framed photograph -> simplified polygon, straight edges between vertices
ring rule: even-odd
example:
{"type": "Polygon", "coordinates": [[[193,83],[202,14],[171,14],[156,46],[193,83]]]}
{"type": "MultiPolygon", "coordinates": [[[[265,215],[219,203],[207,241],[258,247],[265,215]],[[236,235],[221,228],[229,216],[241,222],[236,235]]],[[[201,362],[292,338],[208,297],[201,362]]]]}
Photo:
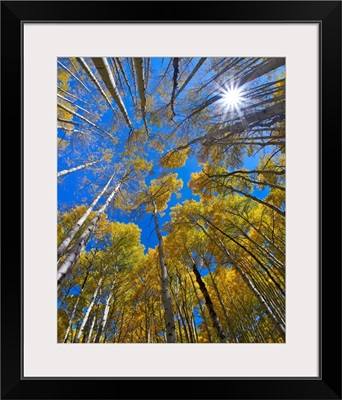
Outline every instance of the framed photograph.
{"type": "Polygon", "coordinates": [[[86,399],[132,398],[267,399],[341,399],[341,280],[340,229],[341,134],[341,3],[321,1],[124,2],[2,1],[2,115],[3,181],[9,178],[8,190],[3,190],[3,223],[1,335],[1,399],[79,398],[86,399]],[[16,234],[20,252],[14,250],[14,217],[20,218],[20,236],[16,234]]]}

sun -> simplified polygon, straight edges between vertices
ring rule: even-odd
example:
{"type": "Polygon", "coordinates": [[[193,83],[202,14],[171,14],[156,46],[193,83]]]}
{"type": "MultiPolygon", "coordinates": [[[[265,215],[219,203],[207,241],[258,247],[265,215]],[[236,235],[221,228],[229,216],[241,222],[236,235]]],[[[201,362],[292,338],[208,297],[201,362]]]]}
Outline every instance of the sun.
{"type": "Polygon", "coordinates": [[[221,103],[228,109],[226,110],[233,110],[237,109],[238,110],[241,105],[245,100],[244,96],[243,95],[242,88],[237,87],[237,86],[232,85],[230,86],[225,86],[225,88],[221,88],[220,93],[221,97],[220,102],[221,103]]]}

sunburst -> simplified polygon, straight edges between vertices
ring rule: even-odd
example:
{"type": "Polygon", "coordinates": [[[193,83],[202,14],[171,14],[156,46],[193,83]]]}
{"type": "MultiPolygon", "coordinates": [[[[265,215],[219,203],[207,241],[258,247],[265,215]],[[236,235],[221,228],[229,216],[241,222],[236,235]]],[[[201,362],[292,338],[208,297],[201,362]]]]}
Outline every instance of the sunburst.
{"type": "Polygon", "coordinates": [[[221,98],[219,101],[225,108],[227,113],[229,111],[239,110],[240,107],[246,99],[245,99],[242,88],[240,88],[236,85],[232,84],[230,85],[225,85],[225,87],[220,89],[220,94],[221,98]]]}

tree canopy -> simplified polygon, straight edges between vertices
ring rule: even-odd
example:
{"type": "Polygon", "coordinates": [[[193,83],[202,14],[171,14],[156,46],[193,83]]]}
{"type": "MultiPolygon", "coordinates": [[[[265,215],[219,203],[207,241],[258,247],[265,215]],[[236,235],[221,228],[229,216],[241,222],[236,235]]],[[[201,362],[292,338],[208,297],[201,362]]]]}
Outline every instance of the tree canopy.
{"type": "Polygon", "coordinates": [[[80,57],[62,57],[57,60],[57,114],[58,186],[57,249],[58,343],[283,343],[285,339],[285,58],[264,58],[172,57],[168,58],[80,57]]]}

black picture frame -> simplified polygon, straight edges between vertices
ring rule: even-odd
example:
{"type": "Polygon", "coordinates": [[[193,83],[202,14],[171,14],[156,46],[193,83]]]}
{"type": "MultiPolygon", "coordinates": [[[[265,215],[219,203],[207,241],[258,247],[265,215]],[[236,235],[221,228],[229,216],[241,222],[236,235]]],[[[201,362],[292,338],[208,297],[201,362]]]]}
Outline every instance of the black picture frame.
{"type": "MultiPolygon", "coordinates": [[[[1,313],[1,399],[108,399],[112,398],[143,399],[341,399],[341,243],[340,239],[341,181],[341,1],[218,1],[189,2],[189,7],[184,7],[187,2],[73,1],[1,1],[1,96],[2,192],[1,313]],[[320,164],[320,368],[319,378],[266,378],[189,378],[185,377],[173,378],[95,378],[91,377],[73,378],[23,378],[22,373],[23,351],[22,334],[22,282],[21,278],[23,265],[23,182],[22,115],[23,109],[22,86],[22,24],[29,21],[42,22],[90,22],[109,21],[111,15],[115,16],[115,22],[262,22],[319,22],[321,35],[320,48],[320,164]],[[181,386],[171,380],[188,382],[181,386]]],[[[310,172],[303,170],[303,178],[310,172]]],[[[42,325],[40,334],[45,333],[42,325]]]]}

